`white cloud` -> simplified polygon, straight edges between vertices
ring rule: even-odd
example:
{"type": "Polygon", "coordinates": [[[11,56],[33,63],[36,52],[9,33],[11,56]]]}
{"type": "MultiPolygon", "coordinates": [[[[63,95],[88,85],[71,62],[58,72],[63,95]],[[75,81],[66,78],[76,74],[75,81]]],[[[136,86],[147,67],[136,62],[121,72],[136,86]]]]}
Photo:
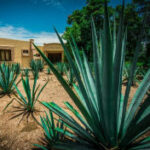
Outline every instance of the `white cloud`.
{"type": "MultiPolygon", "coordinates": [[[[38,33],[34,33],[27,30],[21,27],[17,27],[19,28],[9,25],[5,26],[0,26],[0,38],[6,38],[13,39],[24,40],[28,41],[30,39],[34,39],[35,43],[38,45],[43,45],[43,43],[59,43],[59,41],[57,35],[55,33],[43,32],[45,31],[38,33]]],[[[62,35],[62,34],[63,33],[59,34],[62,35]]]]}

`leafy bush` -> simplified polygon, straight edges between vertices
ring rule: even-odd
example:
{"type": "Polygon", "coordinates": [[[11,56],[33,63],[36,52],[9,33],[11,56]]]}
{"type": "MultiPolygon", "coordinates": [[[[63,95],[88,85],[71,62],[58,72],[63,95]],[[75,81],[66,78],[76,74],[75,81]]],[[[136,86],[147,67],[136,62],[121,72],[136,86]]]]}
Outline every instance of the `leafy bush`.
{"type": "MultiPolygon", "coordinates": [[[[34,45],[37,50],[49,66],[68,94],[69,94],[79,111],[76,110],[72,105],[67,102],[65,103],[67,107],[75,116],[78,121],[77,121],[68,113],[56,104],[53,102],[48,103],[46,102],[42,102],[44,106],[58,115],[65,123],[69,129],[67,135],[70,139],[70,142],[61,142],[54,146],[57,148],[67,150],[65,149],[75,150],[79,149],[86,150],[133,150],[150,149],[150,138],[146,134],[150,129],[150,110],[149,112],[150,104],[150,94],[143,102],[146,92],[150,85],[150,69],[146,74],[143,80],[137,90],[128,108],[127,104],[129,101],[129,96],[132,82],[136,66],[141,37],[139,33],[139,37],[131,68],[130,75],[124,97],[121,93],[122,89],[122,78],[126,39],[126,32],[124,31],[123,18],[123,8],[122,10],[118,36],[116,37],[115,25],[113,35],[111,37],[106,1],[105,2],[105,7],[104,28],[100,35],[100,41],[98,41],[95,25],[92,19],[92,23],[93,53],[94,57],[94,75],[89,67],[87,59],[83,52],[83,59],[80,57],[78,48],[73,37],[72,39],[72,43],[70,43],[74,57],[74,59],[72,59],[70,54],[57,31],[55,30],[64,49],[67,59],[74,71],[77,81],[77,87],[75,84],[74,86],[76,93],[72,90],[47,57],[42,53],[38,47],[34,45]]],[[[64,133],[63,129],[58,131],[64,133]]]]}
{"type": "Polygon", "coordinates": [[[24,80],[23,76],[21,79],[22,83],[22,84],[24,88],[25,95],[23,95],[23,94],[18,88],[16,84],[14,84],[14,86],[17,92],[17,95],[16,93],[14,94],[16,98],[11,101],[12,102],[8,103],[4,110],[6,110],[9,105],[15,100],[20,106],[14,107],[16,110],[13,111],[16,113],[18,113],[12,117],[12,119],[18,117],[18,116],[22,116],[21,121],[20,119],[20,123],[25,116],[26,116],[28,121],[29,116],[31,115],[36,122],[36,118],[34,116],[34,112],[35,112],[39,111],[35,108],[36,101],[37,102],[39,97],[46,85],[47,85],[48,81],[45,83],[41,89],[39,89],[40,85],[36,86],[37,82],[37,78],[34,79],[34,83],[32,89],[31,89],[29,81],[29,77],[27,75],[24,80]]]}
{"type": "MultiPolygon", "coordinates": [[[[144,69],[142,64],[141,63],[137,63],[137,65],[134,75],[132,83],[132,86],[135,86],[137,84],[135,83],[140,83],[143,78],[145,74],[145,69],[144,69]]],[[[130,70],[132,69],[130,69],[132,65],[130,62],[126,62],[124,65],[123,72],[123,83],[128,81],[130,77],[130,70]]]]}
{"type": "MultiPolygon", "coordinates": [[[[13,93],[15,88],[14,89],[13,85],[16,81],[18,76],[18,71],[15,70],[13,66],[3,63],[0,65],[0,95],[2,96],[7,95],[11,96],[9,95],[13,93]]],[[[19,81],[15,84],[17,85],[19,82],[19,81]]]]}
{"type": "Polygon", "coordinates": [[[61,75],[65,75],[64,74],[66,70],[66,66],[65,63],[59,62],[56,64],[56,67],[58,71],[61,75]]]}
{"type": "Polygon", "coordinates": [[[59,129],[65,131],[65,128],[63,122],[58,120],[57,121],[56,126],[54,121],[56,120],[53,116],[53,114],[50,110],[49,115],[46,113],[46,117],[40,117],[41,119],[41,125],[44,131],[44,135],[45,137],[46,138],[42,139],[41,143],[44,145],[42,146],[38,144],[35,144],[35,146],[44,150],[46,149],[48,150],[52,149],[55,144],[56,146],[58,142],[66,140],[65,135],[66,134],[63,134],[56,130],[59,129]]]}

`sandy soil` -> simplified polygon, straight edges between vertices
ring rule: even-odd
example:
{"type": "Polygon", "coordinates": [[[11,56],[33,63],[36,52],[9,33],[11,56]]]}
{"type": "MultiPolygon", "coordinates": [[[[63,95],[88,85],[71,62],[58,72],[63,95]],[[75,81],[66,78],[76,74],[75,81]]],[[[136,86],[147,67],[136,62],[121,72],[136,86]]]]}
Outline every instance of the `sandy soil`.
{"type": "MultiPolygon", "coordinates": [[[[11,98],[7,96],[0,98],[1,103],[0,104],[0,150],[29,150],[33,148],[33,143],[39,143],[40,138],[44,135],[43,134],[41,127],[36,124],[32,118],[31,117],[28,123],[27,122],[26,117],[18,126],[19,120],[20,122],[21,117],[16,118],[11,120],[9,119],[15,114],[10,112],[14,110],[13,106],[19,105],[15,102],[14,102],[7,108],[5,112],[1,112],[10,101],[11,101],[14,96],[11,96],[11,98]]],[[[66,109],[63,103],[65,101],[71,101],[68,95],[60,84],[57,80],[54,75],[47,75],[43,73],[40,73],[40,77],[38,80],[38,82],[41,86],[44,85],[48,77],[50,78],[49,82],[40,96],[39,100],[48,102],[53,101],[60,105],[62,107],[66,109]]],[[[47,109],[41,105],[42,104],[36,103],[36,108],[41,111],[43,111],[47,109]]],[[[22,83],[20,82],[18,86],[19,90],[23,91],[22,83]]],[[[39,121],[39,116],[44,114],[42,112],[35,115],[39,121]]],[[[30,78],[30,82],[32,85],[33,81],[32,77],[30,77],[30,78]]]]}
{"type": "MultiPolygon", "coordinates": [[[[16,118],[11,120],[10,119],[13,115],[12,111],[14,110],[13,106],[17,106],[17,102],[12,103],[5,112],[2,112],[2,111],[6,105],[10,102],[13,97],[12,95],[11,98],[7,96],[0,98],[1,103],[0,104],[0,150],[31,150],[33,147],[33,143],[39,143],[39,141],[43,136],[43,132],[41,128],[36,124],[32,118],[30,119],[28,123],[27,122],[25,118],[18,126],[19,120],[20,122],[21,117],[16,118]]],[[[68,95],[60,84],[57,80],[54,75],[48,75],[44,73],[40,73],[40,78],[38,79],[38,83],[40,83],[41,87],[45,82],[48,76],[50,80],[48,84],[45,88],[40,97],[40,100],[48,102],[53,101],[57,103],[67,111],[68,111],[62,102],[67,101],[72,102],[68,95]]],[[[36,107],[36,108],[41,111],[45,110],[47,109],[38,103],[37,102],[36,107]]],[[[22,83],[20,82],[18,86],[21,91],[23,91],[22,83]]],[[[39,116],[44,114],[42,112],[35,115],[39,121],[39,116]]],[[[131,97],[132,97],[135,92],[136,88],[132,88],[131,97]]],[[[29,78],[31,78],[30,82],[33,83],[33,81],[32,77],[29,78]]],[[[124,85],[123,88],[123,92],[124,94],[125,87],[124,85]]]]}

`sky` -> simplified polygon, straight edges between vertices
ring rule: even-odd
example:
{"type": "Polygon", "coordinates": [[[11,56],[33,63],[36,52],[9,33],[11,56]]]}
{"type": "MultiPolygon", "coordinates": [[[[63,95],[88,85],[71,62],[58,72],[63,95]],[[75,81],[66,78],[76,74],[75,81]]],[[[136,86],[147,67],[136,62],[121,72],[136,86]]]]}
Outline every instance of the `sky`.
{"type": "MultiPolygon", "coordinates": [[[[86,5],[86,0],[0,0],[0,38],[8,38],[24,40],[28,40],[32,38],[35,39],[35,43],[39,45],[46,43],[59,42],[57,37],[55,33],[54,34],[53,26],[55,26],[61,35],[65,30],[66,25],[67,27],[67,17],[72,14],[73,11],[77,9],[81,9],[82,7],[86,5]]],[[[114,6],[122,2],[120,1],[122,0],[111,0],[111,1],[110,5],[114,6]]],[[[126,0],[126,2],[130,2],[132,0],[126,0]]]]}

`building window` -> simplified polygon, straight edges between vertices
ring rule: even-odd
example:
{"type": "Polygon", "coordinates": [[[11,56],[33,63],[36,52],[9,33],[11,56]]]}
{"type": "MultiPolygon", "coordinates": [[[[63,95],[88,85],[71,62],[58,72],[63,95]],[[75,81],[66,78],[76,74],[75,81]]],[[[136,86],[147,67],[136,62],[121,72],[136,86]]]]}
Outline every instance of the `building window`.
{"type": "Polygon", "coordinates": [[[11,50],[4,50],[0,49],[0,61],[11,61],[11,50]]]}
{"type": "Polygon", "coordinates": [[[29,50],[22,50],[22,55],[25,56],[29,56],[29,50]]]}

